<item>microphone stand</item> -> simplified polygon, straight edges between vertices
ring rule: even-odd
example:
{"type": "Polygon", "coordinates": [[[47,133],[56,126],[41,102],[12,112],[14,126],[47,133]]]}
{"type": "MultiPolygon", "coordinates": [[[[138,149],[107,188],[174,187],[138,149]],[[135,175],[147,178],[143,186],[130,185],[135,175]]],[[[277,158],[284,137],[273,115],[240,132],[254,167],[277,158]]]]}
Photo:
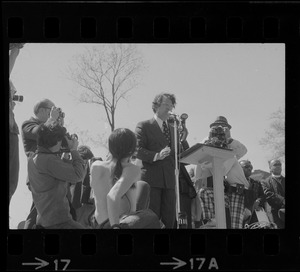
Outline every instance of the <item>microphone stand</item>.
{"type": "Polygon", "coordinates": [[[176,208],[177,212],[176,216],[177,222],[177,228],[180,229],[186,229],[187,227],[187,215],[183,212],[181,212],[180,201],[179,179],[179,175],[178,158],[178,134],[176,115],[174,118],[174,143],[175,149],[174,147],[175,157],[175,179],[176,199],[176,208]]]}

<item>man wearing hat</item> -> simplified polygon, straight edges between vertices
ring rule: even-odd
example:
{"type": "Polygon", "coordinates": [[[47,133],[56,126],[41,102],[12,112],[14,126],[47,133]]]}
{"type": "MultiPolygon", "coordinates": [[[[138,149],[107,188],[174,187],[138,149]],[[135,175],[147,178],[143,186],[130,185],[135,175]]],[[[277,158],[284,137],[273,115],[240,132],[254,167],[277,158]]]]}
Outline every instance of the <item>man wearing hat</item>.
{"type": "MultiPolygon", "coordinates": [[[[238,162],[238,160],[244,156],[247,152],[247,148],[237,140],[231,137],[230,129],[232,128],[224,116],[218,116],[214,122],[210,124],[210,128],[214,128],[220,126],[225,129],[225,137],[228,148],[232,149],[235,156],[229,159],[224,162],[223,174],[225,178],[225,206],[228,205],[230,212],[230,222],[231,228],[236,229],[243,228],[244,204],[244,190],[249,189],[249,182],[245,177],[243,170],[238,162]]],[[[207,179],[207,187],[200,190],[200,200],[202,207],[204,221],[211,221],[214,217],[214,209],[212,173],[212,163],[197,165],[196,172],[197,178],[202,178],[207,179]]],[[[202,141],[204,143],[209,139],[207,138],[202,141]]],[[[229,225],[227,221],[227,227],[229,225]]]]}
{"type": "Polygon", "coordinates": [[[229,125],[226,118],[222,116],[218,116],[214,122],[210,124],[210,128],[217,126],[227,127],[227,128],[231,129],[231,125],[229,125]]]}
{"type": "Polygon", "coordinates": [[[261,183],[268,203],[271,207],[271,214],[273,218],[274,222],[278,228],[284,228],[285,224],[285,178],[281,174],[282,170],[282,166],[281,161],[277,159],[272,159],[274,160],[269,161],[269,166],[271,175],[261,183]]]}

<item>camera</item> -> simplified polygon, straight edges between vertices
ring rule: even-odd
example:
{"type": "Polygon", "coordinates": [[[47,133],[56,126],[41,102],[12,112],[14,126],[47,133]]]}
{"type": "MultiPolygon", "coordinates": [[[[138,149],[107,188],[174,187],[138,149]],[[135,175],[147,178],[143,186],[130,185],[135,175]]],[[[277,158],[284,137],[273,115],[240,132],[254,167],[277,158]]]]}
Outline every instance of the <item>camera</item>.
{"type": "Polygon", "coordinates": [[[24,97],[21,95],[13,95],[13,96],[12,100],[15,101],[22,102],[24,97]]]}
{"type": "Polygon", "coordinates": [[[209,134],[209,138],[215,138],[213,137],[219,138],[217,139],[221,141],[226,140],[225,137],[225,128],[221,126],[217,126],[219,127],[212,127],[210,132],[209,134]]]}
{"type": "Polygon", "coordinates": [[[59,117],[57,118],[64,118],[65,117],[65,113],[63,112],[61,108],[58,108],[59,113],[59,117]]]}
{"type": "Polygon", "coordinates": [[[227,128],[220,126],[216,126],[212,127],[209,133],[209,139],[204,143],[214,146],[224,148],[228,148],[226,137],[226,132],[227,128]]]}
{"type": "MultiPolygon", "coordinates": [[[[61,146],[64,152],[68,152],[69,150],[69,148],[67,140],[66,141],[65,136],[62,140],[62,142],[61,146]]],[[[78,137],[77,134],[73,134],[71,135],[67,132],[65,135],[68,140],[73,140],[71,139],[76,138],[78,141],[78,137]]]]}

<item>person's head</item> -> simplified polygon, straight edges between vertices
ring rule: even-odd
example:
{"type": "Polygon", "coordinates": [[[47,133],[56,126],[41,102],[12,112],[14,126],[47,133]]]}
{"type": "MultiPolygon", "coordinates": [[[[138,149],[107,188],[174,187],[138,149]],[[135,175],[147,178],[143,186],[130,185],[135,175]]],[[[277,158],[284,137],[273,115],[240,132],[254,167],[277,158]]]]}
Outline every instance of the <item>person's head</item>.
{"type": "Polygon", "coordinates": [[[195,171],[194,167],[191,167],[189,170],[189,174],[192,179],[195,175],[195,171]]]}
{"type": "Polygon", "coordinates": [[[239,161],[239,162],[243,170],[246,177],[247,178],[251,175],[253,168],[253,167],[250,161],[248,160],[243,160],[239,161]]]}
{"type": "Polygon", "coordinates": [[[223,126],[221,127],[226,127],[230,130],[231,129],[231,125],[228,124],[227,119],[223,116],[218,116],[215,121],[211,124],[210,123],[210,128],[214,127],[223,126]]]}
{"type": "Polygon", "coordinates": [[[275,175],[281,175],[282,169],[282,165],[280,160],[278,159],[274,159],[270,161],[269,162],[269,168],[271,173],[275,175]]]}
{"type": "Polygon", "coordinates": [[[154,99],[152,103],[152,108],[154,113],[161,119],[165,121],[166,120],[169,118],[169,113],[175,108],[176,104],[176,100],[175,95],[168,93],[159,93],[154,99]]]}
{"type": "Polygon", "coordinates": [[[136,139],[136,135],[130,130],[126,128],[118,128],[113,131],[109,137],[108,142],[110,154],[112,155],[112,158],[120,160],[131,157],[134,153],[136,149],[137,140],[136,139]]]}
{"type": "Polygon", "coordinates": [[[83,160],[89,160],[93,158],[94,156],[91,150],[88,146],[84,145],[80,145],[79,147],[78,145],[77,151],[78,151],[80,155],[83,160]]]}
{"type": "Polygon", "coordinates": [[[62,141],[62,140],[65,136],[67,131],[66,128],[59,125],[55,122],[53,122],[49,124],[40,124],[38,129],[37,136],[37,145],[51,150],[54,151],[58,151],[60,148],[62,141]]]}
{"type": "Polygon", "coordinates": [[[34,113],[38,120],[39,120],[42,122],[46,122],[47,120],[50,116],[51,108],[56,105],[52,102],[52,101],[48,99],[44,99],[35,104],[34,109],[34,113]]]}
{"type": "Polygon", "coordinates": [[[126,128],[118,128],[113,131],[109,137],[108,141],[109,151],[111,155],[111,159],[116,161],[116,165],[112,174],[115,179],[117,179],[121,176],[122,172],[122,167],[121,163],[123,159],[129,158],[134,154],[136,150],[137,142],[136,135],[130,130],[126,128]]]}

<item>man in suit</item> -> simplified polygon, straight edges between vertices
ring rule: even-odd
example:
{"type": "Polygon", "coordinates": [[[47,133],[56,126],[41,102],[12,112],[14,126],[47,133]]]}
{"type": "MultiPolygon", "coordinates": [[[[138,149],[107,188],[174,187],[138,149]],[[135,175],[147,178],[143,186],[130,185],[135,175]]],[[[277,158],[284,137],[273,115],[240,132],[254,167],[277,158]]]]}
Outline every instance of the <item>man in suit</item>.
{"type": "MultiPolygon", "coordinates": [[[[153,210],[157,215],[166,228],[173,228],[175,223],[176,213],[175,173],[175,161],[174,128],[169,119],[170,113],[176,105],[176,99],[173,94],[165,93],[161,93],[156,96],[152,103],[152,109],[154,113],[154,117],[152,119],[144,121],[138,123],[136,129],[137,142],[138,148],[136,157],[142,161],[142,180],[148,182],[151,188],[150,197],[150,203],[149,208],[153,210]]],[[[188,143],[184,140],[181,144],[184,150],[188,148],[188,143]]],[[[180,153],[181,149],[178,149],[178,153],[180,153]]]]}
{"type": "Polygon", "coordinates": [[[271,207],[271,216],[278,228],[284,228],[285,224],[285,178],[281,175],[282,169],[282,165],[279,159],[274,159],[269,162],[269,166],[271,175],[266,179],[262,183],[263,188],[266,199],[268,203],[271,207]]]}

